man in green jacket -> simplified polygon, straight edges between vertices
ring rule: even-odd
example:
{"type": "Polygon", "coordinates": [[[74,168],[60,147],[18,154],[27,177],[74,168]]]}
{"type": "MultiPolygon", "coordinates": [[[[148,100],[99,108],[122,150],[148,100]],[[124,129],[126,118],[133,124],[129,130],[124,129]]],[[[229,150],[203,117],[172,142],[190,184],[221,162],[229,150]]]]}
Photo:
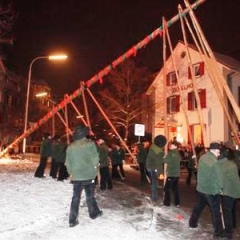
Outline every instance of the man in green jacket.
{"type": "Polygon", "coordinates": [[[158,198],[158,189],[159,179],[158,181],[159,175],[163,173],[163,165],[164,149],[164,145],[165,147],[167,141],[166,137],[162,135],[159,135],[155,137],[153,142],[148,152],[146,163],[146,167],[149,174],[151,178],[151,200],[155,203],[157,202],[158,198]]]}
{"type": "Polygon", "coordinates": [[[236,164],[234,161],[235,154],[235,149],[226,145],[222,148],[220,159],[218,162],[221,171],[223,182],[223,191],[221,196],[222,200],[223,217],[224,221],[225,229],[225,239],[232,239],[233,237],[233,221],[236,213],[235,212],[235,207],[236,201],[240,196],[240,181],[238,173],[238,169],[236,164]]]}
{"type": "Polygon", "coordinates": [[[197,186],[198,198],[197,202],[194,207],[191,215],[189,221],[189,228],[197,228],[199,218],[202,212],[206,205],[209,205],[211,209],[212,217],[214,232],[214,238],[223,237],[223,227],[221,219],[220,204],[220,193],[222,193],[223,188],[222,183],[222,179],[220,169],[218,165],[218,158],[220,154],[221,145],[216,142],[212,142],[208,151],[200,157],[198,167],[198,175],[197,186]]]}
{"type": "Polygon", "coordinates": [[[166,156],[163,161],[166,166],[166,173],[167,177],[166,178],[166,182],[164,188],[164,197],[163,204],[166,206],[170,206],[171,202],[171,190],[172,190],[174,197],[174,204],[176,207],[180,207],[180,199],[179,194],[178,183],[180,175],[180,168],[181,156],[179,153],[177,145],[174,142],[170,144],[168,152],[166,156]]]}
{"type": "Polygon", "coordinates": [[[51,157],[51,145],[50,134],[48,133],[44,133],[44,137],[41,144],[40,155],[40,162],[38,167],[35,172],[34,177],[43,178],[44,178],[44,173],[47,163],[48,158],[51,157]]]}
{"type": "Polygon", "coordinates": [[[86,199],[87,205],[90,218],[94,219],[102,215],[102,211],[98,207],[94,194],[95,190],[95,179],[97,175],[97,169],[99,162],[99,155],[95,144],[92,140],[85,138],[89,133],[89,128],[79,125],[75,130],[73,134],[73,142],[68,146],[66,154],[66,164],[68,172],[72,178],[73,184],[73,194],[71,204],[69,220],[69,226],[72,227],[76,226],[78,223],[78,217],[79,207],[81,196],[82,190],[85,189],[86,199]]]}

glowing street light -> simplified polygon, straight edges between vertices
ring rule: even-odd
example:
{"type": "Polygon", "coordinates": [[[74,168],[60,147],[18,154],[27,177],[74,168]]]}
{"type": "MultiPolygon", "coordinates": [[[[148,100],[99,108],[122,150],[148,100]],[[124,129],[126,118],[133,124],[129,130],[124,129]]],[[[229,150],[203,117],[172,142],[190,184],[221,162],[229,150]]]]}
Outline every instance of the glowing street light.
{"type": "MultiPolygon", "coordinates": [[[[49,56],[39,56],[33,59],[30,64],[28,74],[27,90],[27,94],[25,106],[25,112],[24,129],[24,133],[25,133],[27,129],[28,115],[29,101],[30,85],[31,79],[32,67],[33,63],[40,59],[58,60],[63,60],[67,59],[68,56],[66,55],[51,55],[49,56]]],[[[23,153],[27,152],[26,151],[26,138],[24,138],[23,141],[23,153]]]]}

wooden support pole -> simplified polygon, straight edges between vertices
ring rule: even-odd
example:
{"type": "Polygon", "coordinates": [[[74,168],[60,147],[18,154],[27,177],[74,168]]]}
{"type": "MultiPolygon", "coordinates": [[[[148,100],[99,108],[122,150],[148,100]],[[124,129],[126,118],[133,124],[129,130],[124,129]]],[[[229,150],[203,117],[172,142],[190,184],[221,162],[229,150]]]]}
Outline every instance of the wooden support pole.
{"type": "Polygon", "coordinates": [[[82,96],[84,107],[86,117],[88,126],[90,129],[91,132],[91,122],[90,122],[88,109],[86,101],[85,92],[85,88],[84,90],[85,83],[83,81],[79,84],[81,84],[82,96]]]}
{"type": "Polygon", "coordinates": [[[170,37],[167,26],[166,28],[166,33],[170,50],[171,52],[171,57],[174,68],[176,74],[178,87],[179,88],[180,98],[180,105],[182,108],[184,115],[184,116],[188,130],[191,144],[192,148],[192,150],[195,157],[196,155],[195,149],[192,136],[190,129],[190,125],[188,116],[187,111],[187,109],[184,103],[184,96],[182,90],[181,91],[180,79],[177,68],[175,59],[174,58],[173,49],[170,37]]]}
{"type": "Polygon", "coordinates": [[[121,137],[114,126],[113,125],[102,108],[99,104],[96,99],[93,95],[89,88],[86,88],[87,91],[94,102],[103,116],[106,120],[114,132],[118,137],[124,146],[128,153],[129,153],[133,160],[135,159],[135,157],[129,149],[125,142],[121,137]]]}
{"type": "MultiPolygon", "coordinates": [[[[239,107],[234,98],[232,93],[229,88],[226,81],[221,73],[217,63],[217,61],[213,53],[199,24],[197,18],[196,18],[191,6],[187,0],[184,0],[186,6],[189,10],[189,14],[191,18],[196,31],[197,32],[198,32],[200,36],[200,40],[202,41],[207,52],[212,60],[211,62],[212,64],[211,66],[213,70],[216,77],[215,79],[220,88],[224,90],[235,113],[237,120],[238,118],[238,123],[240,123],[240,111],[239,107]]],[[[240,141],[236,131],[233,131],[234,137],[236,142],[239,144],[240,141]]],[[[229,125],[234,128],[234,126],[231,126],[232,124],[229,125]]]]}

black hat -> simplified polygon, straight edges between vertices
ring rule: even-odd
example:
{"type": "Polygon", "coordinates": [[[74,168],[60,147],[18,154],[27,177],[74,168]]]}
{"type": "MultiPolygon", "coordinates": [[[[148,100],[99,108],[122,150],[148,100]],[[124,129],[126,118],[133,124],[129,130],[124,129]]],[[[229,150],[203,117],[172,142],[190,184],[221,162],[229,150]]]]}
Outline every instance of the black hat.
{"type": "Polygon", "coordinates": [[[73,134],[73,140],[77,140],[81,139],[85,137],[89,134],[89,127],[86,127],[82,125],[78,125],[75,129],[74,133],[73,134]]]}
{"type": "Polygon", "coordinates": [[[46,140],[50,135],[48,132],[44,132],[43,136],[46,140]]]}
{"type": "Polygon", "coordinates": [[[58,140],[60,137],[60,135],[53,135],[55,136],[51,139],[54,140],[58,140]]]}
{"type": "Polygon", "coordinates": [[[221,150],[221,145],[217,142],[213,142],[211,143],[209,148],[212,149],[217,149],[221,150]]]}
{"type": "Polygon", "coordinates": [[[159,147],[164,147],[167,141],[166,137],[162,135],[159,135],[155,137],[154,140],[154,144],[158,146],[159,147]]]}

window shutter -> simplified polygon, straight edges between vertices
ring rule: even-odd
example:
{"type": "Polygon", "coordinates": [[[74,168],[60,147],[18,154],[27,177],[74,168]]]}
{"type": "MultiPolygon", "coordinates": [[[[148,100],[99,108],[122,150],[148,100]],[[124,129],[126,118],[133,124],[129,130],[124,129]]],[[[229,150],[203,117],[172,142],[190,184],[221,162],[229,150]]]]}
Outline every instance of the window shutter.
{"type": "Polygon", "coordinates": [[[201,89],[200,93],[199,94],[200,98],[201,108],[206,108],[206,89],[201,89]]]}
{"type": "Polygon", "coordinates": [[[167,98],[167,112],[169,115],[170,111],[170,98],[167,98]]]}
{"type": "Polygon", "coordinates": [[[178,96],[175,96],[175,111],[178,112],[180,111],[180,95],[176,95],[178,96]]]}
{"type": "Polygon", "coordinates": [[[188,95],[188,110],[193,110],[193,92],[189,92],[188,95]]]}
{"type": "Polygon", "coordinates": [[[191,72],[191,70],[189,66],[188,68],[188,79],[192,79],[191,72]]]}
{"type": "Polygon", "coordinates": [[[200,76],[203,76],[204,74],[204,62],[200,62],[199,65],[199,72],[200,76]]]}
{"type": "Polygon", "coordinates": [[[166,86],[170,86],[170,74],[169,72],[166,76],[166,86]]]}

